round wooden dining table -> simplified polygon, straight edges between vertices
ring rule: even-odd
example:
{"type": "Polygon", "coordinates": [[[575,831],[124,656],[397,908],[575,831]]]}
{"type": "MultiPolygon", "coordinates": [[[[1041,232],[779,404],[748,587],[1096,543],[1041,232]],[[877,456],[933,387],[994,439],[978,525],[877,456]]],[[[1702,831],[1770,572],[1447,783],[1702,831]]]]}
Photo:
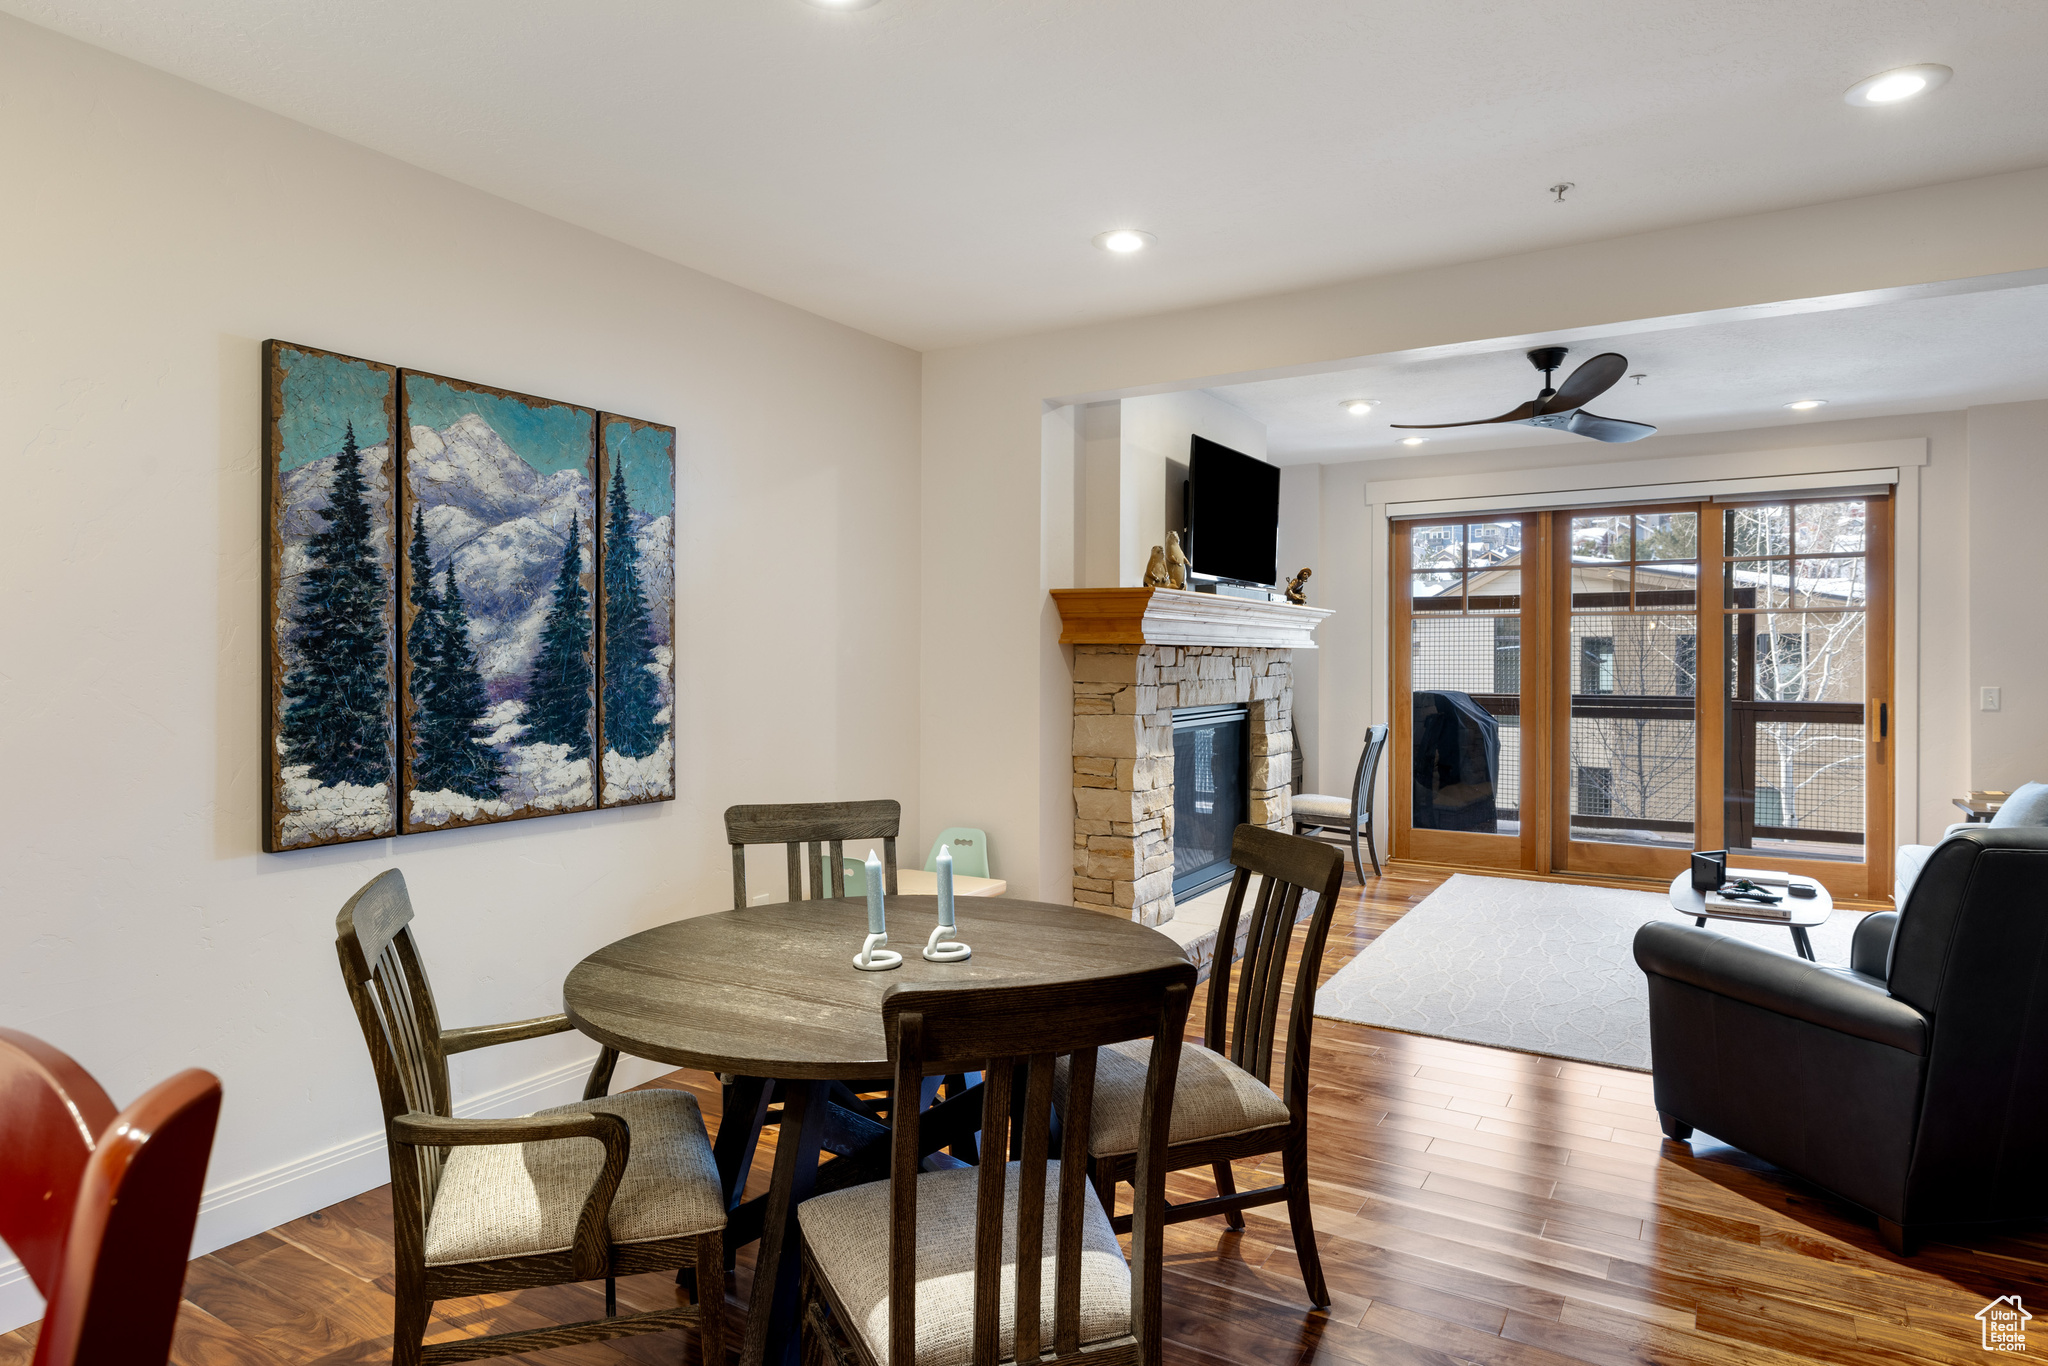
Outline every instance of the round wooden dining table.
{"type": "MultiPolygon", "coordinates": [[[[884,994],[896,986],[989,985],[1094,981],[1186,961],[1173,939],[1114,914],[1016,899],[956,900],[958,938],[972,947],[971,958],[955,963],[930,963],[919,952],[936,921],[936,897],[890,897],[891,946],[904,955],[900,968],[878,972],[860,971],[852,962],[867,930],[865,901],[850,898],[804,901],[712,913],[660,926],[615,942],[581,961],[564,981],[564,1010],[575,1028],[620,1054],[729,1075],[715,1148],[728,1211],[727,1247],[760,1239],[739,1366],[788,1366],[798,1359],[796,1206],[815,1193],[886,1174],[887,1129],[868,1114],[846,1085],[890,1076],[881,1010],[884,994]],[[782,1111],[770,1190],[750,1203],[740,1199],[770,1101],[780,1098],[782,1111]],[[819,1174],[821,1152],[839,1157],[819,1174]]],[[[923,1114],[921,1148],[953,1142],[978,1109],[978,1095],[944,1101],[923,1114]]]]}

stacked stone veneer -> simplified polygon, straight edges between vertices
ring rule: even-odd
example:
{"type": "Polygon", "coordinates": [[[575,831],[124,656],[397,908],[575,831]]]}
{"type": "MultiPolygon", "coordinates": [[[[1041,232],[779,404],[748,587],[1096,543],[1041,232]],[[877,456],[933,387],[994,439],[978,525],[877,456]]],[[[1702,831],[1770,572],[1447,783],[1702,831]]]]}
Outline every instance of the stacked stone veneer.
{"type": "Polygon", "coordinates": [[[1172,919],[1174,780],[1172,721],[1175,708],[1249,704],[1249,822],[1277,830],[1291,827],[1291,649],[1172,645],[1076,645],[1074,664],[1074,898],[1077,903],[1126,914],[1140,923],[1157,926],[1172,919]]]}

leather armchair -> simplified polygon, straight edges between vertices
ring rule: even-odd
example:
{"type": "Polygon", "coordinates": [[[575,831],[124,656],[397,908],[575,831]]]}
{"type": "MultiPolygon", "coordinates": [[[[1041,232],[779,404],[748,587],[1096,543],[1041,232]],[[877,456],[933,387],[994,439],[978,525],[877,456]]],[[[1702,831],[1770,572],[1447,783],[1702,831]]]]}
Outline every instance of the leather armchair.
{"type": "Polygon", "coordinates": [[[1887,1247],[1909,1254],[1917,1231],[1930,1226],[2002,1221],[2048,1214],[2048,829],[1979,827],[1956,834],[1935,849],[1902,910],[1869,915],[1857,928],[1847,969],[1820,965],[1700,927],[1662,922],[1644,924],[1634,939],[1635,958],[1648,977],[1655,1102],[1667,1137],[1682,1142],[1697,1128],[1818,1184],[1874,1214],[1887,1247]]]}

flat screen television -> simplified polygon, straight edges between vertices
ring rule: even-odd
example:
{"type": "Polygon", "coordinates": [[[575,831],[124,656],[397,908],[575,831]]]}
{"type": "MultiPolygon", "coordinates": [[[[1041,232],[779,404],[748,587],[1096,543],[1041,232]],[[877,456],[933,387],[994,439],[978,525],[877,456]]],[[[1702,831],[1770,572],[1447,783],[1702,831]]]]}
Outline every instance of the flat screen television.
{"type": "Polygon", "coordinates": [[[1277,581],[1277,528],[1280,482],[1280,468],[1200,436],[1191,437],[1187,510],[1190,569],[1196,573],[1249,584],[1272,585],[1277,581]]]}

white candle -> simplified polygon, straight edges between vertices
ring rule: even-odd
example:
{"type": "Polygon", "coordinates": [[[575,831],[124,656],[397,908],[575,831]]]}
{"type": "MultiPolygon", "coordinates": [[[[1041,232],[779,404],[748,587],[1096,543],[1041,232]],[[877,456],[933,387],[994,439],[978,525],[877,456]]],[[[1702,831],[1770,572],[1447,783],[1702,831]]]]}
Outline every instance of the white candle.
{"type": "Polygon", "coordinates": [[[869,934],[886,934],[882,866],[872,848],[866,857],[865,870],[868,905],[869,934]]]}
{"type": "Polygon", "coordinates": [[[936,883],[939,924],[947,928],[956,928],[953,882],[953,860],[949,846],[942,846],[936,860],[936,883]]]}

